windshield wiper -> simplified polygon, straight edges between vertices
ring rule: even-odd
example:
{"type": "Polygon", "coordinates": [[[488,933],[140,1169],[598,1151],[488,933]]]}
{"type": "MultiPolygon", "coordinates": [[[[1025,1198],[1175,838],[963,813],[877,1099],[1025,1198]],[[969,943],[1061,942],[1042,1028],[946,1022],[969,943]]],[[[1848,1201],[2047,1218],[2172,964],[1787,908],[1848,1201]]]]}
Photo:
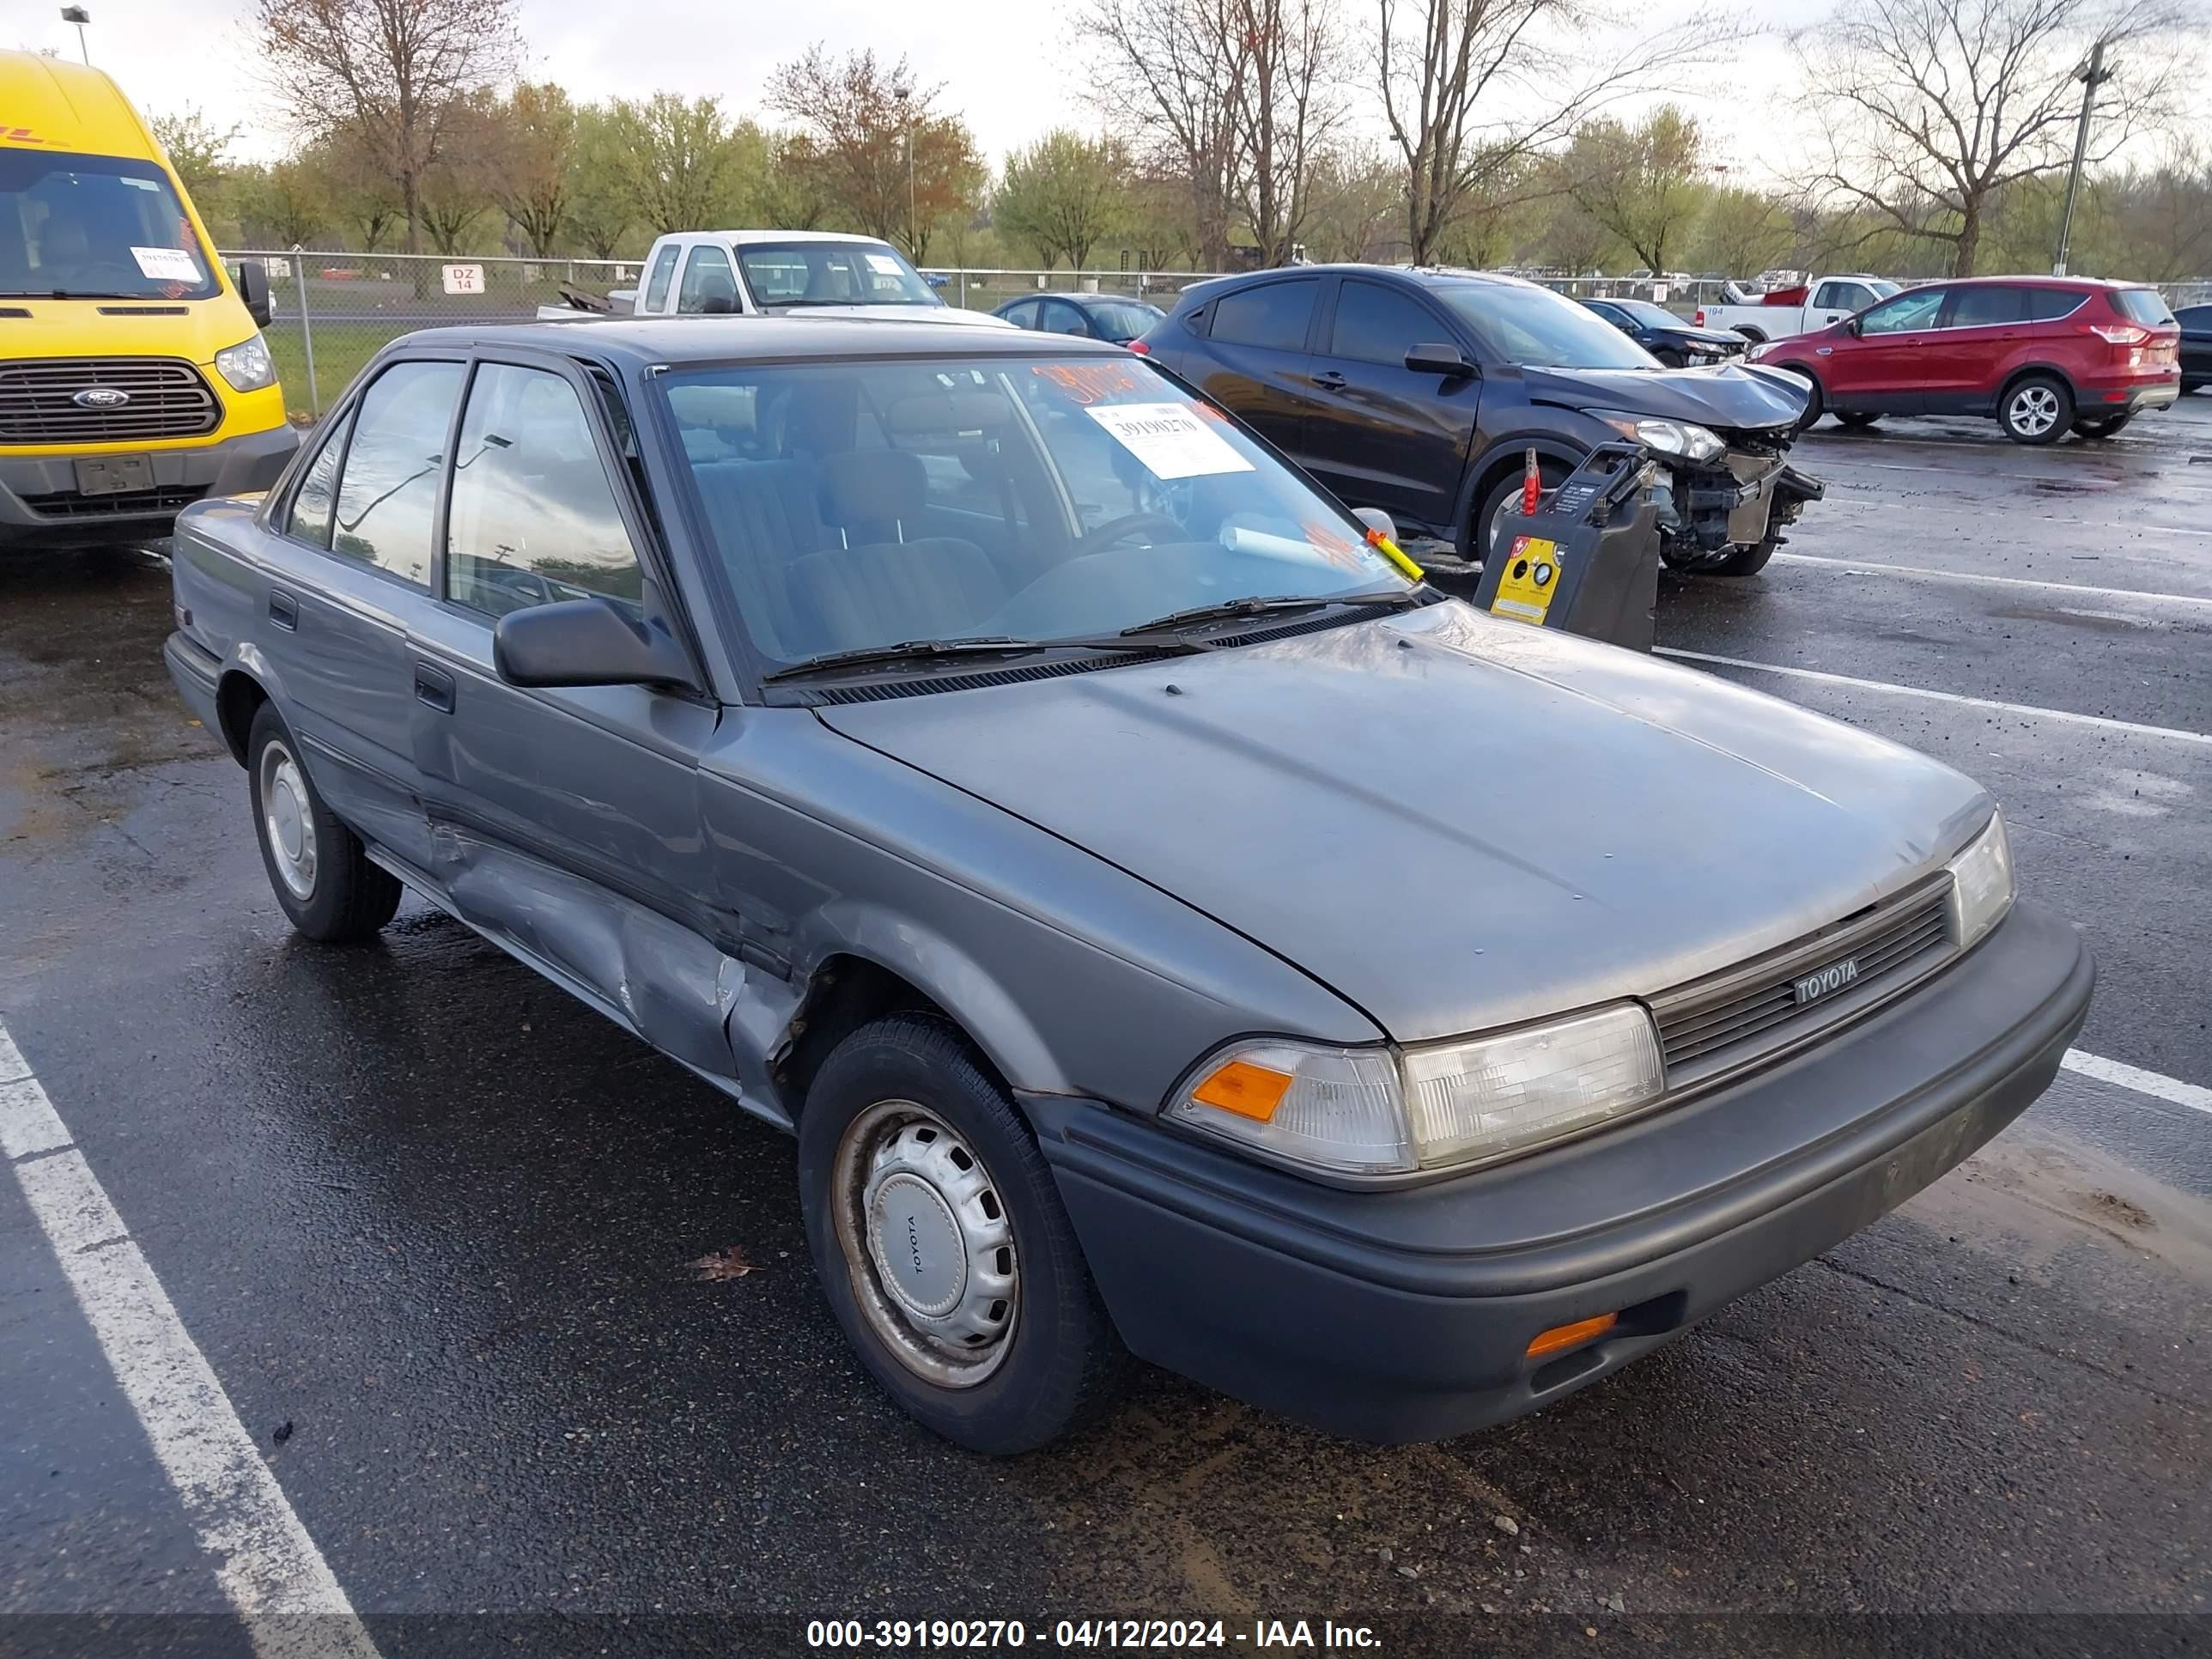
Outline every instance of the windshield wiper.
{"type": "Polygon", "coordinates": [[[0,299],[114,300],[137,300],[158,302],[164,299],[161,295],[106,290],[55,289],[34,291],[25,290],[0,293],[0,299]]]}
{"type": "Polygon", "coordinates": [[[764,674],[763,681],[776,681],[834,669],[974,655],[1012,655],[1059,649],[1082,649],[1124,653],[1156,651],[1163,647],[1152,642],[1140,642],[1116,636],[1103,638],[1019,639],[1008,636],[984,636],[937,640],[920,639],[879,646],[857,647],[817,655],[764,674]]]}
{"type": "Polygon", "coordinates": [[[1346,605],[1396,608],[1425,603],[1418,589],[1411,588],[1324,597],[1293,595],[1249,596],[1176,611],[1120,630],[1122,639],[1165,633],[1213,621],[1249,618],[1273,613],[1322,609],[1334,605],[1346,605]]]}

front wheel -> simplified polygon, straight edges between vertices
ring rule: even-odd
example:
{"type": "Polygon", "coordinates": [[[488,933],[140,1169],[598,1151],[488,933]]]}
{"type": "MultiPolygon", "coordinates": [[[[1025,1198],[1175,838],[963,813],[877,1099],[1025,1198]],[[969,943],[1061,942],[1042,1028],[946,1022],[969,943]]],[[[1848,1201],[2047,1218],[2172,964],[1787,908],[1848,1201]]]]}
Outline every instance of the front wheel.
{"type": "Polygon", "coordinates": [[[1840,425],[1848,429],[1861,430],[1873,427],[1880,416],[1875,413],[1837,411],[1837,418],[1840,425]]]}
{"type": "Polygon", "coordinates": [[[1718,577],[1741,578],[1757,574],[1765,568],[1780,543],[1781,538],[1771,536],[1757,544],[1735,547],[1718,562],[1706,566],[1697,574],[1718,577]]]}
{"type": "Polygon", "coordinates": [[[1116,1393],[1127,1358],[1096,1291],[1048,1164],[1005,1089],[984,1070],[960,1033],[937,1018],[900,1014],[870,1024],[842,1041],[824,1063],[807,1094],[798,1131],[800,1199],[811,1255],[833,1314],[867,1370],[904,1410],[933,1431],[972,1450],[1003,1456],[1037,1449],[1104,1407],[1116,1393]]]}
{"type": "Polygon", "coordinates": [[[1797,421],[1795,430],[1799,433],[1807,431],[1819,422],[1826,409],[1824,390],[1818,378],[1811,371],[1796,365],[1790,365],[1791,371],[1802,376],[1808,384],[1807,405],[1797,421]]]}
{"type": "Polygon", "coordinates": [[[1659,347],[1653,349],[1651,354],[1662,366],[1671,369],[1680,368],[1686,366],[1686,361],[1682,352],[1673,348],[1659,347]]]}
{"type": "Polygon", "coordinates": [[[295,741],[272,704],[264,702],[251,723],[247,745],[250,791],[257,836],[272,890],[294,927],[306,937],[326,943],[349,942],[374,935],[392,919],[404,891],[398,880],[368,859],[360,839],[329,811],[305,775],[295,741]]]}
{"type": "Polygon", "coordinates": [[[2132,411],[2114,416],[2095,418],[2076,418],[2072,428],[2079,437],[2090,441],[2101,441],[2113,436],[2129,424],[2132,417],[2132,411]]]}
{"type": "Polygon", "coordinates": [[[2075,404],[2069,387],[2053,375],[2035,374],[2026,377],[2006,392],[1999,410],[2000,423],[2011,441],[2026,445],[2043,445],[2057,441],[2071,427],[2075,404]]]}
{"type": "MultiPolygon", "coordinates": [[[[1523,474],[1514,471],[1492,487],[1478,507],[1471,522],[1475,531],[1469,556],[1487,564],[1492,556],[1504,550],[1504,525],[1523,487],[1523,474]]],[[[1539,469],[1541,488],[1548,492],[1567,479],[1572,469],[1562,463],[1540,459],[1539,469]]]]}

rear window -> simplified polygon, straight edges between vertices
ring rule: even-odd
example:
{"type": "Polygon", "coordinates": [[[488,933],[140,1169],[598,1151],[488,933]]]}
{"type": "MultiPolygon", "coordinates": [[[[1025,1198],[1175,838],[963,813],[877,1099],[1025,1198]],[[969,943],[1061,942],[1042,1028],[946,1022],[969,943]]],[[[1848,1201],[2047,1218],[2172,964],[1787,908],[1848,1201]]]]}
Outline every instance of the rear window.
{"type": "Polygon", "coordinates": [[[2112,292],[2113,302],[2123,313],[2136,323],[2149,326],[2166,326],[2173,325],[2175,320],[2165,301],[2154,289],[2121,289],[2112,292]]]}
{"type": "Polygon", "coordinates": [[[1224,296],[1214,302],[1211,337],[1217,341],[1292,351],[1304,349],[1318,282],[1312,278],[1266,283],[1224,296]]]}
{"type": "Polygon", "coordinates": [[[2039,288],[2027,290],[2027,319],[2032,321],[2043,322],[2063,319],[2079,308],[2087,299],[2087,290],[2070,290],[2051,288],[2039,288]]]}

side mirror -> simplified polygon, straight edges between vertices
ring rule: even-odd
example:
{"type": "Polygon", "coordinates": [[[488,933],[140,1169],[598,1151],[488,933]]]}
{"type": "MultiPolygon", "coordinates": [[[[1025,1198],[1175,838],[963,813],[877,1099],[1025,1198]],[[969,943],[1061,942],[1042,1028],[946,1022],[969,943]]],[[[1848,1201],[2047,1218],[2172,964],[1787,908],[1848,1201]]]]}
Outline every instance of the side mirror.
{"type": "Polygon", "coordinates": [[[609,599],[595,598],[540,605],[501,617],[494,630],[494,661],[501,679],[519,687],[574,687],[631,684],[694,686],[694,677],[685,653],[664,627],[634,622],[609,599]]]}
{"type": "Polygon", "coordinates": [[[1394,543],[1398,539],[1394,519],[1388,513],[1376,507],[1357,507],[1352,509],[1353,516],[1370,531],[1379,532],[1382,536],[1394,543]]]}
{"type": "Polygon", "coordinates": [[[1449,377],[1462,377],[1474,373],[1473,367],[1457,345],[1440,343],[1416,343],[1406,355],[1404,361],[1406,368],[1414,373],[1436,374],[1449,377]]]}
{"type": "Polygon", "coordinates": [[[266,267],[258,260],[244,260],[235,267],[235,283],[241,300],[250,317],[258,327],[268,327],[273,320],[273,307],[266,267]]]}
{"type": "Polygon", "coordinates": [[[1846,331],[1855,338],[1863,336],[1863,323],[1861,318],[1854,316],[1846,320],[1845,325],[1846,331]]]}

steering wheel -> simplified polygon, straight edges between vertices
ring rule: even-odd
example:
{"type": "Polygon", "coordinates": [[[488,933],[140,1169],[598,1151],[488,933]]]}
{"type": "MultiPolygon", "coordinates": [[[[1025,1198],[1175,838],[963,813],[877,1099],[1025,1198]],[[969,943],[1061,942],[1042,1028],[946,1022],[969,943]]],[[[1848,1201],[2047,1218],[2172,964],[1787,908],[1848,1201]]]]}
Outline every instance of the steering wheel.
{"type": "Polygon", "coordinates": [[[1070,556],[1079,556],[1103,549],[1140,531],[1164,532],[1177,542],[1189,540],[1189,532],[1182,523],[1158,512],[1138,511],[1112,519],[1090,530],[1079,538],[1071,550],[1070,556]]]}
{"type": "Polygon", "coordinates": [[[105,288],[126,287],[132,283],[148,280],[137,269],[116,261],[100,260],[89,263],[80,268],[74,277],[72,285],[85,288],[105,288]],[[118,276],[123,279],[119,285],[111,278],[118,276]]]}

